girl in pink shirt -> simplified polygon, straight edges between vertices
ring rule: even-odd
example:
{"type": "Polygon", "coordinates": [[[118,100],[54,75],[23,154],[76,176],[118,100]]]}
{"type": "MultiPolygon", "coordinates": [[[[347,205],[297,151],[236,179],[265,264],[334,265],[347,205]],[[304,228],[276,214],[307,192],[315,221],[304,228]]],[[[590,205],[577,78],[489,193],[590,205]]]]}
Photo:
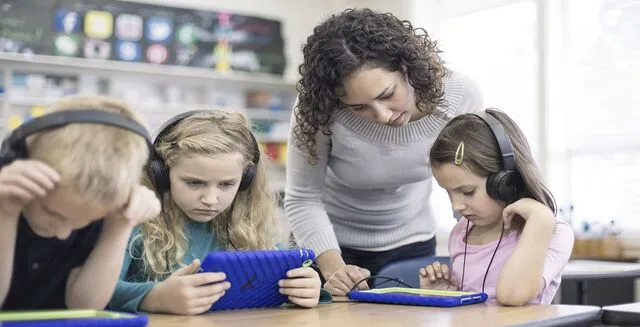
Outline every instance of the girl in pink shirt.
{"type": "Polygon", "coordinates": [[[574,238],[573,231],[567,223],[555,218],[556,206],[553,196],[544,184],[534,161],[525,136],[513,120],[499,110],[489,109],[483,112],[461,115],[451,120],[439,134],[430,152],[430,161],[435,179],[448,193],[454,210],[464,216],[453,229],[449,239],[449,247],[451,266],[437,262],[420,269],[421,288],[479,292],[486,292],[491,302],[495,300],[503,305],[520,306],[528,303],[541,304],[550,304],[560,284],[562,272],[571,254],[574,238]]]}

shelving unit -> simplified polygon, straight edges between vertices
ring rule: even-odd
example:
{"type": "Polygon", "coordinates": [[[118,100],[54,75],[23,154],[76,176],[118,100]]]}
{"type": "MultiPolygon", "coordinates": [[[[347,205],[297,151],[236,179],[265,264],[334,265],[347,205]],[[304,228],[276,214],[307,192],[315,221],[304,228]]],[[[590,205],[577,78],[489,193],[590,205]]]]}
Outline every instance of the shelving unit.
{"type": "Polygon", "coordinates": [[[92,74],[107,77],[111,76],[146,75],[156,78],[171,78],[173,82],[197,83],[205,81],[243,89],[258,89],[268,91],[295,91],[295,83],[287,81],[276,76],[265,74],[237,72],[222,73],[207,69],[167,65],[157,65],[145,63],[134,63],[118,61],[54,56],[17,54],[11,53],[0,53],[0,67],[7,67],[30,73],[44,73],[68,75],[70,70],[88,72],[92,74]]]}
{"type": "MultiPolygon", "coordinates": [[[[68,78],[74,81],[75,90],[69,93],[102,94],[122,98],[136,108],[146,121],[152,134],[163,121],[178,113],[192,109],[223,108],[238,110],[246,114],[256,126],[269,127],[266,132],[256,131],[257,139],[266,147],[265,143],[286,144],[286,136],[291,116],[291,108],[296,95],[295,83],[270,75],[238,72],[222,73],[210,69],[163,65],[53,56],[0,53],[0,68],[4,90],[0,95],[0,136],[4,138],[9,133],[8,119],[11,115],[28,113],[29,108],[36,106],[45,107],[65,95],[60,89],[50,90],[46,86],[19,85],[15,83],[23,83],[24,76],[39,76],[46,81],[51,76],[64,79],[68,78]],[[250,92],[267,92],[275,95],[280,101],[276,104],[277,109],[248,107],[246,95],[250,92]],[[192,101],[168,99],[169,88],[183,95],[189,93],[192,101]],[[222,104],[218,103],[220,98],[226,101],[222,104]],[[127,98],[132,96],[139,97],[134,100],[127,98]]],[[[284,163],[275,157],[268,165],[273,186],[276,190],[280,190],[284,182],[284,163]]]]}

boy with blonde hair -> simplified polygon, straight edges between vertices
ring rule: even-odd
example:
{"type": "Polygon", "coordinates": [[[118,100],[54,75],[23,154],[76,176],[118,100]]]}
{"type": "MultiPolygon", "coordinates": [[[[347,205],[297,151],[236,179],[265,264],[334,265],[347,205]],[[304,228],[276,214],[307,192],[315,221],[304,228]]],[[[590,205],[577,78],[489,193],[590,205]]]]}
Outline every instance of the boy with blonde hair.
{"type": "Polygon", "coordinates": [[[0,152],[0,302],[2,310],[76,308],[102,309],[106,307],[118,280],[128,239],[134,226],[160,213],[160,203],[153,192],[140,184],[141,174],[152,149],[147,131],[134,111],[122,101],[104,97],[77,96],[60,100],[51,106],[47,114],[22,125],[4,140],[0,152]]]}

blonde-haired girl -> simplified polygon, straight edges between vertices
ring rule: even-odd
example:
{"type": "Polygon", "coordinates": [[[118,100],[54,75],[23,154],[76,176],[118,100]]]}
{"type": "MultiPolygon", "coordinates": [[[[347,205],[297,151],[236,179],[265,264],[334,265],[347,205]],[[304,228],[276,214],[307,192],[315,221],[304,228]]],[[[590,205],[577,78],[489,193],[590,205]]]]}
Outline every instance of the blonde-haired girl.
{"type": "MultiPolygon", "coordinates": [[[[147,176],[149,185],[153,187],[162,199],[163,209],[159,216],[141,225],[132,235],[119,283],[110,304],[112,310],[159,312],[182,314],[198,314],[207,311],[224,293],[230,286],[223,273],[196,273],[200,265],[199,259],[216,250],[253,250],[274,249],[278,236],[276,202],[267,184],[266,172],[261,160],[258,145],[251,131],[248,119],[240,113],[218,110],[185,112],[172,118],[163,125],[154,139],[156,158],[150,163],[147,176]]],[[[296,268],[287,273],[288,279],[280,282],[281,291],[295,304],[305,307],[317,306],[320,289],[320,278],[313,268],[296,268]]]]}

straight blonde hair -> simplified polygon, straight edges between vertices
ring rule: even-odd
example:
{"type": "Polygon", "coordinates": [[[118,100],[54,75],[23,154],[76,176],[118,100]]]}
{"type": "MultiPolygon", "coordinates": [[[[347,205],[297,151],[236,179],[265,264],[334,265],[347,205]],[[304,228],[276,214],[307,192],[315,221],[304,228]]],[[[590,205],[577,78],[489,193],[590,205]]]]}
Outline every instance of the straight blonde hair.
{"type": "MultiPolygon", "coordinates": [[[[30,158],[44,162],[58,172],[61,178],[59,186],[72,188],[85,202],[95,204],[123,202],[123,197],[129,194],[128,190],[140,184],[143,169],[149,157],[149,147],[144,137],[122,128],[95,123],[76,123],[38,133],[30,137],[27,141],[30,158]]],[[[80,110],[98,110],[118,114],[142,124],[141,120],[134,110],[126,103],[118,99],[101,96],[84,96],[80,95],[61,99],[48,108],[49,112],[80,110]]]]}

